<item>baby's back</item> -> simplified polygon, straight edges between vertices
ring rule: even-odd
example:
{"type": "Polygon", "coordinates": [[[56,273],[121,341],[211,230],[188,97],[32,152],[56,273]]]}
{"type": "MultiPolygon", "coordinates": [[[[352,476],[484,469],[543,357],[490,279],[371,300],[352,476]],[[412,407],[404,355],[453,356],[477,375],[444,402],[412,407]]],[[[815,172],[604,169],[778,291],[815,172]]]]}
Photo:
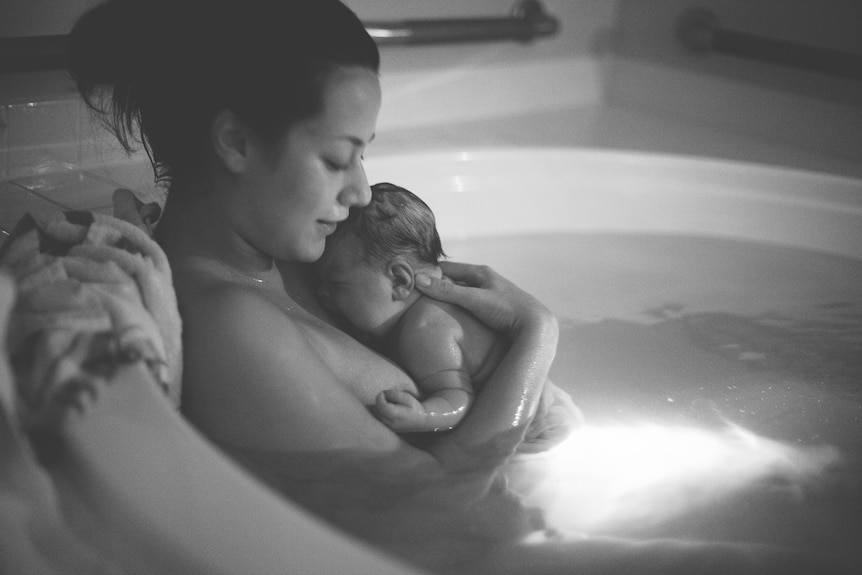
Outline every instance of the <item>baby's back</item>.
{"type": "Polygon", "coordinates": [[[442,315],[447,323],[452,327],[453,337],[460,348],[465,367],[471,378],[473,385],[480,388],[491,375],[507,351],[509,344],[507,339],[501,334],[490,329],[466,310],[455,305],[423,296],[412,306],[404,320],[402,329],[420,329],[432,317],[436,317],[438,321],[442,315]]]}

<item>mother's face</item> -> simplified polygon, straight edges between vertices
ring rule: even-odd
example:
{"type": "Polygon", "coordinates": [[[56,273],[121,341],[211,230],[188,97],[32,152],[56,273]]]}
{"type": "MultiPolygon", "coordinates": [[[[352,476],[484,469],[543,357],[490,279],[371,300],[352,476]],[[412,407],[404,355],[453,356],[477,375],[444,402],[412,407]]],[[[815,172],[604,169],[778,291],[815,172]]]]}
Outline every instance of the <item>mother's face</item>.
{"type": "Polygon", "coordinates": [[[252,243],[261,251],[277,259],[308,262],[317,260],[323,252],[326,238],[347,215],[350,207],[368,204],[370,192],[362,163],[362,156],[366,147],[373,138],[381,100],[380,82],[372,71],[358,67],[342,67],[330,72],[323,85],[323,107],[320,113],[291,127],[276,155],[262,149],[251,155],[243,187],[247,190],[246,233],[254,236],[252,243]]]}

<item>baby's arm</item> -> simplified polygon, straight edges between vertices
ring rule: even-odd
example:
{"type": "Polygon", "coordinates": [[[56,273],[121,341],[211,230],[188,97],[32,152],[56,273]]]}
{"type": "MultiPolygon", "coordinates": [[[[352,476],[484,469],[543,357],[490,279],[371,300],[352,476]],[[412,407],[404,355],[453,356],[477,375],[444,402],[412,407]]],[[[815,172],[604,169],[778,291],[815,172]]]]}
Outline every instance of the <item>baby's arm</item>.
{"type": "Polygon", "coordinates": [[[473,399],[473,393],[469,375],[460,370],[446,370],[432,374],[417,382],[420,389],[428,395],[421,401],[408,392],[397,390],[386,390],[378,395],[376,404],[378,417],[392,429],[398,432],[445,431],[454,428],[465,415],[473,399]]]}
{"type": "Polygon", "coordinates": [[[422,400],[408,393],[395,390],[387,390],[378,395],[376,405],[378,417],[396,432],[439,431],[453,429],[463,418],[473,401],[473,388],[471,378],[461,347],[463,331],[458,321],[435,304],[426,305],[422,302],[414,306],[403,319],[398,340],[389,351],[392,358],[413,377],[424,396],[422,400]]]}

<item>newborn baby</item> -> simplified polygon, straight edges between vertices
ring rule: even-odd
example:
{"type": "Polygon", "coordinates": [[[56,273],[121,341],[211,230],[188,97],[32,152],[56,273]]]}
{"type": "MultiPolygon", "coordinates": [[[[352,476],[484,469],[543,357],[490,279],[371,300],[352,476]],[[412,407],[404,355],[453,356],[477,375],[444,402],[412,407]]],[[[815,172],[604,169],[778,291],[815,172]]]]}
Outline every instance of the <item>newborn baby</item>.
{"type": "MultiPolygon", "coordinates": [[[[454,305],[424,296],[415,287],[417,274],[442,277],[438,261],[444,256],[433,212],[422,200],[408,190],[389,183],[372,185],[372,199],[368,206],[352,210],[349,217],[327,241],[326,250],[318,265],[321,283],[319,293],[323,304],[343,317],[361,337],[397,363],[412,376],[423,396],[419,398],[400,390],[385,390],[376,399],[376,415],[396,432],[422,432],[451,430],[463,419],[482,385],[491,375],[508,348],[506,338],[488,328],[466,311],[454,305]]],[[[569,412],[576,410],[567,395],[555,387],[552,396],[544,392],[540,410],[545,416],[551,403],[559,399],[569,412]]],[[[556,427],[545,420],[543,431],[556,427]]],[[[571,425],[571,412],[564,418],[571,425]]],[[[532,435],[543,433],[534,428],[532,435]]]]}

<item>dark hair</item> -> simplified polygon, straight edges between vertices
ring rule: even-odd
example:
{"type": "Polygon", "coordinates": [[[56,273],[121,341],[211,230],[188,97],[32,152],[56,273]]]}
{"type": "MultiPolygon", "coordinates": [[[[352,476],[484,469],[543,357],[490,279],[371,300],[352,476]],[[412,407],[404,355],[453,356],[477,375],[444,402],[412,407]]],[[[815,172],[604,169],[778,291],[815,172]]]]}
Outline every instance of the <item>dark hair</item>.
{"type": "Polygon", "coordinates": [[[388,183],[379,183],[371,186],[372,198],[367,206],[352,209],[346,221],[339,225],[335,234],[329,237],[329,242],[338,242],[348,237],[357,241],[361,247],[367,261],[376,262],[385,262],[397,255],[409,254],[422,263],[437,265],[441,257],[445,257],[437,229],[434,214],[428,205],[413,193],[401,187],[388,183]]]}
{"type": "Polygon", "coordinates": [[[166,180],[195,166],[202,159],[214,117],[223,110],[231,110],[267,142],[275,144],[291,124],[319,113],[322,103],[321,89],[327,72],[338,66],[361,66],[379,72],[379,51],[354,12],[336,0],[110,0],[86,12],[71,30],[68,47],[68,67],[87,106],[99,113],[127,151],[132,151],[138,141],[148,150],[158,180],[166,180]]]}

